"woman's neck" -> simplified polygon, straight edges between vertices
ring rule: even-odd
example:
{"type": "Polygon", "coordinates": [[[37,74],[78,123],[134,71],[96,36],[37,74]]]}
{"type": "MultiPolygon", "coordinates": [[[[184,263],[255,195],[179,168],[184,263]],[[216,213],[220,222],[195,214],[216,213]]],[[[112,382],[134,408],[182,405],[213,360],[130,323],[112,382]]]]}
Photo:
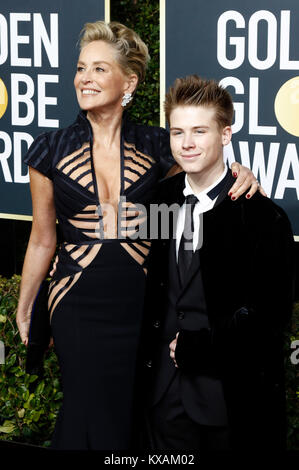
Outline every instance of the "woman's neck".
{"type": "Polygon", "coordinates": [[[122,120],[123,110],[116,111],[114,108],[113,112],[106,111],[98,112],[88,111],[87,116],[92,128],[94,141],[100,141],[102,145],[106,147],[110,147],[115,142],[119,143],[121,127],[122,120]]]}

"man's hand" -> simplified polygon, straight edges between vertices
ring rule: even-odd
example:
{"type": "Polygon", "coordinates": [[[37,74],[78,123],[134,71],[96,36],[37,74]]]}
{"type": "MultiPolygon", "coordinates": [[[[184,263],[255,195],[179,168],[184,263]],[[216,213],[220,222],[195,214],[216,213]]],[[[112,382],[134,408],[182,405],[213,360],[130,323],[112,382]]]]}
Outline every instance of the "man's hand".
{"type": "Polygon", "coordinates": [[[229,191],[228,193],[232,200],[235,200],[246,191],[250,188],[250,190],[246,194],[246,198],[249,199],[254,195],[257,190],[264,196],[267,197],[267,195],[250,169],[241,165],[240,163],[234,162],[231,166],[231,170],[234,177],[237,178],[236,181],[229,191]]]}
{"type": "Polygon", "coordinates": [[[178,340],[179,331],[176,335],[176,338],[169,344],[170,352],[170,356],[173,361],[174,361],[175,367],[179,368],[178,367],[178,366],[175,359],[175,351],[177,343],[177,338],[178,340]]]}

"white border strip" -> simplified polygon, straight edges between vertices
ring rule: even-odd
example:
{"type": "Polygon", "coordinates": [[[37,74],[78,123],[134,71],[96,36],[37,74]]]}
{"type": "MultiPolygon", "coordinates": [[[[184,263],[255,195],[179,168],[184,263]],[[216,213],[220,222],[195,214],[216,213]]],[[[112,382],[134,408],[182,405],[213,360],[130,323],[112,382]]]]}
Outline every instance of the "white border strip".
{"type": "Polygon", "coordinates": [[[110,22],[110,0],[105,0],[105,12],[104,14],[105,22],[108,23],[110,22]]]}
{"type": "Polygon", "coordinates": [[[32,216],[24,215],[14,214],[4,213],[0,213],[0,219],[10,219],[19,220],[28,221],[32,221],[32,216]]]}

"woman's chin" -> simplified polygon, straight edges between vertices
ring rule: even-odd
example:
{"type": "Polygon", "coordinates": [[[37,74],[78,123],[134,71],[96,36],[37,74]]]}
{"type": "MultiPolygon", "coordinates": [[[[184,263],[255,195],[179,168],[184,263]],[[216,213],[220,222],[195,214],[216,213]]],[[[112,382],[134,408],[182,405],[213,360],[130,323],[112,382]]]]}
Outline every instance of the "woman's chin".
{"type": "Polygon", "coordinates": [[[81,109],[85,111],[92,111],[100,107],[98,106],[93,105],[95,104],[89,103],[80,102],[78,103],[81,109]]]}

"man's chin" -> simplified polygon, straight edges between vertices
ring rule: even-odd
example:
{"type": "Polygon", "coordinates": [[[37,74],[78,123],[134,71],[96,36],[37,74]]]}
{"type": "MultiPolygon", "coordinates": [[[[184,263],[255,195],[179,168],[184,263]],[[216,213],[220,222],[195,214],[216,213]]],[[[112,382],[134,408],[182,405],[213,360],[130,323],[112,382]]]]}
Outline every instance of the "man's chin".
{"type": "Polygon", "coordinates": [[[190,165],[181,165],[182,168],[185,173],[195,175],[195,174],[199,174],[201,171],[201,169],[196,168],[192,168],[192,166],[190,165]]]}

